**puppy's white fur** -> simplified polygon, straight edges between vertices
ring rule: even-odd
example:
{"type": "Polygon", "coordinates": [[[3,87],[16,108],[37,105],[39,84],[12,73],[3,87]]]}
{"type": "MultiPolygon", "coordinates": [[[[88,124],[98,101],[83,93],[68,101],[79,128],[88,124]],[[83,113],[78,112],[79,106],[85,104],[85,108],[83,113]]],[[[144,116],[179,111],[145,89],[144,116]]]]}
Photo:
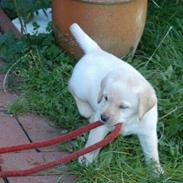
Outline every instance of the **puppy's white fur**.
{"type": "MultiPolygon", "coordinates": [[[[161,171],[161,167],[159,162],[157,133],[156,130],[158,114],[157,113],[157,100],[155,92],[153,88],[147,80],[136,70],[132,66],[111,54],[108,53],[100,48],[98,44],[93,40],[75,23],[71,25],[70,29],[73,35],[85,54],[76,65],[69,81],[69,90],[75,99],[79,111],[82,116],[91,119],[88,121],[92,122],[97,120],[101,120],[101,116],[105,116],[105,125],[102,126],[95,129],[90,132],[86,147],[91,145],[103,139],[116,123],[123,123],[122,135],[136,134],[140,141],[145,157],[146,162],[154,161],[155,163],[156,170],[161,171]]],[[[97,156],[100,149],[78,158],[80,163],[90,164],[97,156]]]]}

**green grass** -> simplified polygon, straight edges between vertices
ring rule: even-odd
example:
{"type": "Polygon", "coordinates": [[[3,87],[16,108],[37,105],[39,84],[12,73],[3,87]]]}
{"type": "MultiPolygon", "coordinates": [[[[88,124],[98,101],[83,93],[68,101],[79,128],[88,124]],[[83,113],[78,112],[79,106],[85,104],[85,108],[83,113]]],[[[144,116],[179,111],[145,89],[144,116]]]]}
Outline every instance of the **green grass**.
{"type": "MultiPolygon", "coordinates": [[[[183,5],[183,1],[171,1],[167,0],[157,1],[158,6],[151,0],[149,3],[147,23],[145,29],[144,34],[134,58],[127,57],[126,60],[141,72],[153,85],[156,89],[159,101],[159,117],[158,130],[160,159],[165,172],[163,176],[156,178],[152,177],[144,164],[142,151],[136,136],[124,137],[120,137],[101,152],[98,159],[90,167],[82,167],[75,161],[69,164],[73,174],[78,176],[77,183],[179,183],[183,183],[183,98],[183,5]]],[[[76,61],[62,50],[57,45],[52,34],[47,36],[43,35],[32,37],[28,36],[19,41],[14,40],[12,36],[8,34],[0,37],[0,56],[5,58],[10,65],[16,63],[10,72],[22,79],[16,85],[16,90],[20,91],[21,95],[17,101],[9,107],[9,111],[15,115],[29,111],[46,116],[59,126],[65,127],[69,129],[78,128],[81,124],[86,123],[86,120],[80,117],[72,97],[67,90],[67,82],[76,61]]],[[[83,147],[83,137],[74,142],[74,150],[83,147]]],[[[14,82],[14,77],[10,83],[14,82]]]]}

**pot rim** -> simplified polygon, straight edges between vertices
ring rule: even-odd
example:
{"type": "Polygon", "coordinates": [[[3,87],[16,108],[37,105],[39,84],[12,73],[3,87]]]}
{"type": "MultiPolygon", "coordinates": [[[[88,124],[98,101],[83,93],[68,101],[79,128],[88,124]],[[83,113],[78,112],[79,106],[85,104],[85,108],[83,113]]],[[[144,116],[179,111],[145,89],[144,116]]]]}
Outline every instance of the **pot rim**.
{"type": "Polygon", "coordinates": [[[74,0],[72,1],[77,1],[82,3],[95,4],[106,4],[107,5],[114,4],[129,3],[135,0],[74,0]]]}

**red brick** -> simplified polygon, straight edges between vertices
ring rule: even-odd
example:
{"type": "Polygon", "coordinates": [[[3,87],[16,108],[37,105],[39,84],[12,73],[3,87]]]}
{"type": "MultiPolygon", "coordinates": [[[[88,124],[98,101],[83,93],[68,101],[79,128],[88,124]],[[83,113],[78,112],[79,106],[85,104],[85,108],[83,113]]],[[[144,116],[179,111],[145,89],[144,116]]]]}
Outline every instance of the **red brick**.
{"type": "Polygon", "coordinates": [[[0,91],[0,110],[4,110],[8,103],[12,102],[16,99],[16,95],[14,94],[10,94],[12,93],[0,91]]]}
{"type": "MultiPolygon", "coordinates": [[[[54,152],[22,152],[18,153],[4,154],[0,155],[0,161],[1,169],[4,170],[19,170],[32,168],[39,165],[47,163],[51,161],[54,161],[61,158],[68,153],[54,152]]],[[[60,174],[60,172],[68,170],[65,165],[62,167],[62,171],[58,171],[57,169],[53,169],[50,171],[46,171],[46,175],[56,174],[60,174]]],[[[45,174],[45,172],[40,172],[39,175],[45,174]]]]}
{"type": "Polygon", "coordinates": [[[0,27],[2,32],[8,32],[8,31],[13,33],[14,34],[16,38],[21,38],[22,36],[22,35],[18,30],[15,25],[11,22],[10,18],[6,15],[2,9],[0,7],[0,15],[1,23],[0,27]]]}
{"type": "MultiPolygon", "coordinates": [[[[27,169],[52,161],[59,159],[66,155],[68,153],[54,152],[30,152],[26,153],[22,152],[18,152],[20,153],[4,154],[0,155],[0,166],[3,171],[6,170],[16,170],[27,169]]],[[[73,183],[76,178],[75,176],[71,175],[70,174],[66,165],[63,165],[58,168],[53,168],[53,169],[38,173],[38,174],[33,176],[25,177],[8,178],[9,182],[12,183],[25,183],[29,181],[29,183],[48,183],[53,183],[53,181],[57,181],[58,179],[65,183],[73,183]]]]}
{"type": "Polygon", "coordinates": [[[4,76],[4,74],[0,74],[0,90],[4,89],[3,88],[3,82],[5,74],[4,76]]]}
{"type": "MultiPolygon", "coordinates": [[[[29,136],[33,142],[43,140],[50,139],[59,135],[61,135],[61,130],[50,126],[50,122],[48,119],[38,116],[31,114],[25,114],[27,115],[19,116],[18,118],[20,122],[23,126],[29,136]]],[[[41,151],[60,151],[60,149],[56,146],[50,146],[52,147],[42,148],[41,147],[41,151]]]]}
{"type": "Polygon", "coordinates": [[[58,178],[58,176],[30,176],[28,177],[22,177],[8,178],[8,181],[11,183],[56,183],[56,182],[58,178]]]}
{"type": "Polygon", "coordinates": [[[0,147],[14,145],[16,145],[24,143],[29,143],[29,142],[26,136],[20,127],[15,118],[7,115],[4,115],[0,114],[0,147]]]}
{"type": "Polygon", "coordinates": [[[58,180],[59,182],[60,183],[74,183],[76,179],[74,176],[65,176],[65,174],[62,178],[62,176],[34,176],[24,177],[8,178],[9,182],[12,183],[57,183],[58,180]]]}

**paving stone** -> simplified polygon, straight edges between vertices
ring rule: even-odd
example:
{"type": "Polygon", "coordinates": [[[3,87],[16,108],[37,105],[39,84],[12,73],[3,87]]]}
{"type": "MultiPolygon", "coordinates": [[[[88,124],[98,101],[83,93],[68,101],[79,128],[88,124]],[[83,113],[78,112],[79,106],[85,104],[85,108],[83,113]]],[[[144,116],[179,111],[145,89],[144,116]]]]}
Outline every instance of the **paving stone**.
{"type": "MultiPolygon", "coordinates": [[[[48,119],[36,115],[30,114],[26,114],[22,116],[17,117],[19,118],[18,119],[23,126],[29,136],[33,142],[43,140],[50,139],[59,135],[61,135],[61,130],[50,126],[49,123],[50,123],[48,119]]],[[[53,146],[52,146],[44,148],[40,148],[41,151],[60,151],[60,149],[55,145],[53,146]]]]}
{"type": "Polygon", "coordinates": [[[15,36],[17,38],[21,38],[22,36],[22,34],[17,30],[16,26],[12,23],[10,19],[4,12],[0,7],[0,15],[1,23],[0,27],[2,32],[12,32],[15,36]]]}
{"type": "MultiPolygon", "coordinates": [[[[5,171],[6,170],[18,170],[27,169],[46,163],[59,159],[68,154],[69,153],[59,152],[21,152],[17,153],[5,154],[0,155],[0,166],[1,170],[5,171]]],[[[63,166],[59,166],[59,168],[53,168],[49,170],[42,172],[38,173],[37,175],[28,177],[12,178],[8,179],[10,183],[25,183],[28,181],[35,183],[41,182],[42,183],[47,183],[45,180],[49,181],[47,182],[49,183],[53,183],[53,181],[62,180],[59,182],[69,183],[73,183],[76,178],[75,176],[71,175],[70,174],[69,170],[66,165],[61,165],[63,166]]]]}
{"type": "Polygon", "coordinates": [[[8,92],[0,91],[0,110],[5,110],[6,107],[8,103],[12,102],[16,99],[16,95],[8,92]]]}
{"type": "MultiPolygon", "coordinates": [[[[0,155],[0,162],[1,170],[19,170],[32,168],[36,166],[44,164],[49,162],[54,161],[61,158],[67,154],[68,153],[60,152],[20,152],[19,153],[3,154],[0,155]]],[[[66,168],[68,167],[64,166],[59,169],[54,169],[47,171],[46,170],[46,175],[56,175],[64,173],[69,170],[66,168]]],[[[39,175],[45,175],[45,172],[40,172],[39,175]]]]}
{"type": "Polygon", "coordinates": [[[26,136],[20,127],[15,118],[7,115],[0,114],[0,145],[1,147],[13,145],[16,145],[24,143],[29,143],[29,142],[26,136]]]}
{"type": "Polygon", "coordinates": [[[5,74],[4,76],[4,74],[0,74],[0,90],[4,89],[3,88],[3,82],[5,74]]]}
{"type": "MultiPolygon", "coordinates": [[[[9,170],[18,170],[27,169],[52,161],[59,159],[66,155],[68,153],[54,152],[33,152],[25,153],[19,152],[21,153],[4,154],[0,155],[0,166],[2,171],[9,170]]],[[[29,181],[29,183],[53,183],[59,180],[60,183],[62,182],[67,183],[74,183],[76,179],[76,176],[72,175],[71,174],[68,169],[66,165],[61,165],[63,166],[59,166],[59,168],[53,168],[49,170],[37,173],[38,174],[26,177],[18,177],[8,178],[9,182],[12,183],[25,183],[29,181]]]]}
{"type": "Polygon", "coordinates": [[[58,176],[31,176],[29,177],[20,177],[12,178],[8,178],[9,183],[56,183],[56,182],[58,178],[58,176]]]}
{"type": "Polygon", "coordinates": [[[8,178],[8,179],[10,183],[74,183],[76,178],[73,176],[43,176],[45,177],[41,176],[30,176],[28,177],[24,177],[8,178]]]}

